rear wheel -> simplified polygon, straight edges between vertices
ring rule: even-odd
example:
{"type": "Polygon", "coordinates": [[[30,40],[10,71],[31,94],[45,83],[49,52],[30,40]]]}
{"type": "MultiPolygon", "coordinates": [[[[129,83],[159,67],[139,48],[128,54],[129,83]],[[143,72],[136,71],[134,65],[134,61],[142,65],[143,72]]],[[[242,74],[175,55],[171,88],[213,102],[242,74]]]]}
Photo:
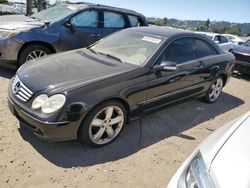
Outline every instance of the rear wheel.
{"type": "Polygon", "coordinates": [[[20,53],[18,61],[18,65],[19,67],[25,63],[27,61],[42,57],[48,55],[52,53],[52,51],[47,47],[42,45],[34,44],[35,45],[30,45],[24,48],[20,53]]]}
{"type": "Polygon", "coordinates": [[[216,101],[219,97],[222,91],[222,90],[224,83],[222,77],[217,77],[219,78],[216,78],[212,84],[207,92],[207,93],[204,99],[206,101],[204,102],[211,103],[212,103],[216,101]]]}
{"type": "Polygon", "coordinates": [[[126,122],[126,118],[127,116],[125,107],[120,102],[116,101],[108,101],[95,107],[86,117],[86,118],[83,122],[79,130],[79,139],[84,143],[88,144],[92,146],[103,146],[112,142],[120,133],[123,127],[126,122]]]}

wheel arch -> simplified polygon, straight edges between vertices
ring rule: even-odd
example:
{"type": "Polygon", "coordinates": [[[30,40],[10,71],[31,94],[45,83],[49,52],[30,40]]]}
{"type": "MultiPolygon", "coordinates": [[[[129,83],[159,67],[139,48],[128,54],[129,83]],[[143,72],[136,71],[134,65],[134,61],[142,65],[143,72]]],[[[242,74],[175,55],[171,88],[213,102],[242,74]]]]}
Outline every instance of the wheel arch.
{"type": "Polygon", "coordinates": [[[84,115],[81,120],[81,123],[77,130],[77,138],[79,135],[79,133],[81,125],[85,119],[88,114],[96,107],[97,107],[97,106],[109,101],[117,101],[124,105],[124,106],[126,110],[127,114],[126,122],[128,122],[129,116],[131,109],[131,108],[127,100],[123,98],[119,97],[110,97],[112,98],[107,98],[101,101],[100,101],[91,107],[84,115]]]}
{"type": "Polygon", "coordinates": [[[218,76],[222,77],[223,81],[223,88],[227,82],[228,78],[226,74],[224,73],[220,73],[218,76]]]}
{"type": "Polygon", "coordinates": [[[25,42],[20,49],[18,53],[17,59],[19,62],[19,59],[20,55],[25,48],[30,45],[39,45],[44,46],[50,49],[52,53],[56,53],[57,52],[55,48],[50,44],[46,42],[38,41],[32,41],[28,42],[25,42]]]}

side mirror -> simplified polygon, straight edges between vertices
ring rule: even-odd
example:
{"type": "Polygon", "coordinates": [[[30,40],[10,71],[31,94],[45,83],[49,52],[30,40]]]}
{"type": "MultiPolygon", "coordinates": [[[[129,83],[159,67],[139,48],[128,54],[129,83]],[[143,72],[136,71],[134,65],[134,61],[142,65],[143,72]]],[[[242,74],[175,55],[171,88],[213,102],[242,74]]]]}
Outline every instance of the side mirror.
{"type": "Polygon", "coordinates": [[[177,69],[176,63],[175,62],[167,61],[162,61],[160,65],[155,65],[153,68],[154,72],[161,71],[176,71],[177,69]]]}
{"type": "Polygon", "coordinates": [[[244,42],[238,42],[238,45],[240,45],[244,44],[244,42]]]}
{"type": "Polygon", "coordinates": [[[69,28],[72,33],[76,33],[76,28],[75,27],[71,22],[71,20],[67,20],[69,21],[66,21],[64,25],[69,28]]]}
{"type": "Polygon", "coordinates": [[[218,41],[217,41],[213,41],[217,44],[221,43],[218,41]]]}

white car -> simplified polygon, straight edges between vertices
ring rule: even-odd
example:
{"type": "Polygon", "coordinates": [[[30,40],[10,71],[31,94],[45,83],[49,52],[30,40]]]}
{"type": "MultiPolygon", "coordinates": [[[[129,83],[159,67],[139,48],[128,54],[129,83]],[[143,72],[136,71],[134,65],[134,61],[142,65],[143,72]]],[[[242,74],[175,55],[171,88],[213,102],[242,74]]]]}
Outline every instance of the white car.
{"type": "Polygon", "coordinates": [[[210,38],[222,48],[223,50],[231,52],[232,50],[235,46],[236,45],[232,42],[226,37],[221,34],[214,33],[204,32],[198,32],[196,33],[200,33],[200,34],[208,36],[210,38]]]}
{"type": "Polygon", "coordinates": [[[220,128],[208,137],[189,157],[177,171],[169,183],[168,188],[250,188],[250,149],[249,145],[250,141],[250,111],[248,113],[235,120],[232,121],[220,128]]]}
{"type": "Polygon", "coordinates": [[[243,40],[239,37],[235,35],[228,34],[224,34],[224,36],[226,36],[230,41],[236,45],[242,45],[244,42],[244,40],[243,40]]]}

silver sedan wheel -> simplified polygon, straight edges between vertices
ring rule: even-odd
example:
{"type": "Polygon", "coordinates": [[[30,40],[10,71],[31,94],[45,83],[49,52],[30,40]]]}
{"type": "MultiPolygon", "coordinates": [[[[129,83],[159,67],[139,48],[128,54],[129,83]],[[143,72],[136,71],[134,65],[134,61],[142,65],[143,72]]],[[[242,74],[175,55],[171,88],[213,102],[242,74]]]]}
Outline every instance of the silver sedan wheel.
{"type": "Polygon", "coordinates": [[[209,100],[212,102],[216,101],[219,96],[220,96],[223,86],[223,80],[220,78],[219,78],[212,84],[209,94],[209,100]]]}
{"type": "Polygon", "coordinates": [[[48,54],[42,50],[33,50],[35,51],[31,51],[28,55],[26,59],[26,61],[34,59],[45,56],[48,54]]]}
{"type": "Polygon", "coordinates": [[[124,123],[124,114],[120,107],[114,106],[107,106],[96,114],[93,119],[92,118],[91,124],[89,127],[89,135],[91,140],[96,144],[102,145],[112,141],[119,133],[121,130],[124,123]]]}

